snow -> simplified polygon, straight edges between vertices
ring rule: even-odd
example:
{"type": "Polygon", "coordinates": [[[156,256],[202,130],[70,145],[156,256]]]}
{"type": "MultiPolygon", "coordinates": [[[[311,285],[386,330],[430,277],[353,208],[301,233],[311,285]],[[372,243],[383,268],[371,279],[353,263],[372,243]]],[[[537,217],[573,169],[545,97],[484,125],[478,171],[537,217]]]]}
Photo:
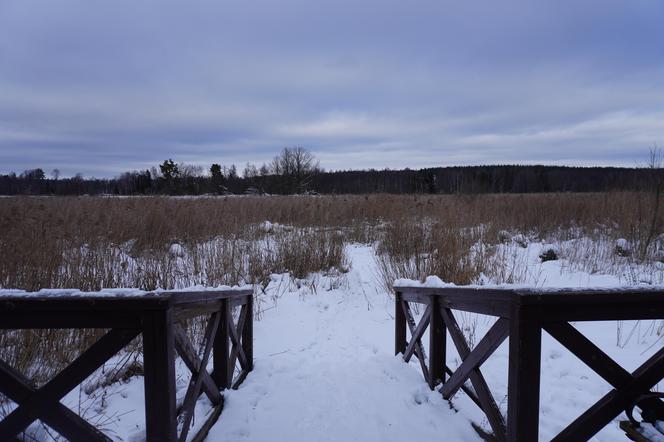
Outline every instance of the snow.
{"type": "Polygon", "coordinates": [[[87,292],[76,289],[42,289],[38,291],[30,292],[21,290],[5,289],[0,289],[0,297],[59,297],[134,297],[141,296],[156,295],[156,292],[148,292],[141,290],[129,288],[117,288],[113,289],[105,289],[94,292],[87,292]]]}
{"type": "MultiPolygon", "coordinates": [[[[644,283],[637,285],[616,285],[615,278],[609,275],[595,275],[594,281],[596,285],[580,286],[553,285],[541,287],[525,284],[477,284],[459,285],[442,281],[438,276],[427,276],[424,282],[416,280],[401,278],[396,280],[393,285],[397,288],[438,288],[442,289],[449,288],[476,289],[474,290],[491,289],[500,289],[513,290],[522,293],[532,292],[534,294],[569,292],[581,291],[586,292],[597,291],[603,293],[610,291],[627,291],[631,290],[650,291],[664,291],[664,285],[649,285],[644,283]],[[603,281],[607,285],[602,285],[603,281]]],[[[566,279],[551,279],[552,282],[562,283],[566,279]]]]}
{"type": "MultiPolygon", "coordinates": [[[[360,441],[392,441],[433,439],[454,441],[481,440],[470,426],[471,421],[489,429],[482,412],[461,392],[452,401],[454,409],[438,393],[429,391],[414,357],[409,365],[393,355],[393,299],[379,289],[373,262],[373,251],[370,247],[353,246],[348,249],[352,267],[342,287],[332,290],[318,289],[315,293],[285,292],[255,326],[255,369],[238,390],[226,393],[226,408],[207,440],[258,441],[273,440],[276,434],[282,440],[315,441],[355,440],[360,441]]],[[[609,390],[610,386],[548,335],[543,333],[542,362],[540,440],[549,440],[609,390]]],[[[633,333],[631,341],[625,338],[638,323],[624,321],[622,346],[616,345],[616,323],[584,323],[575,325],[627,369],[632,370],[658,349],[656,333],[644,329],[633,333]]],[[[502,411],[506,415],[508,341],[481,367],[502,411]]],[[[491,325],[493,320],[483,316],[458,313],[458,320],[463,328],[475,322],[479,338],[491,325]]],[[[592,441],[624,441],[624,435],[615,421],[599,433],[592,441]]],[[[594,286],[620,285],[619,277],[587,274],[583,277],[594,286]]],[[[543,265],[547,282],[565,284],[571,277],[556,277],[559,267],[543,265]]],[[[454,367],[461,363],[448,336],[448,364],[454,367]]],[[[449,286],[435,277],[429,277],[422,286],[449,286]]]]}
{"type": "Polygon", "coordinates": [[[249,285],[235,286],[222,285],[213,287],[198,285],[194,285],[185,288],[168,290],[160,289],[152,291],[147,291],[131,288],[123,288],[103,289],[99,291],[91,292],[82,291],[77,289],[43,289],[32,292],[14,289],[0,289],[0,298],[5,297],[51,297],[55,298],[62,297],[129,297],[156,296],[169,293],[200,291],[232,291],[253,290],[253,286],[249,285]]]}
{"type": "MultiPolygon", "coordinates": [[[[409,364],[393,354],[394,312],[393,297],[384,291],[377,275],[373,247],[353,244],[347,248],[351,269],[341,276],[312,275],[305,281],[294,281],[287,275],[276,275],[255,302],[261,316],[254,324],[254,348],[255,368],[238,390],[224,392],[226,402],[220,418],[209,434],[208,441],[266,441],[276,439],[298,441],[393,441],[418,440],[481,441],[471,426],[472,421],[488,430],[488,425],[481,411],[460,391],[449,404],[438,392],[429,391],[414,357],[409,364]]],[[[547,334],[543,332],[540,419],[540,441],[550,439],[610,390],[610,386],[547,334]]],[[[144,440],[143,381],[140,376],[86,394],[83,387],[68,394],[64,402],[77,412],[79,404],[89,404],[87,417],[102,421],[101,427],[116,440],[136,442],[144,440]]],[[[661,347],[661,327],[653,322],[622,321],[573,324],[583,333],[628,370],[633,370],[661,347]]],[[[620,276],[586,272],[570,267],[565,259],[543,262],[538,258],[543,244],[529,243],[525,247],[512,242],[504,247],[517,247],[520,259],[527,270],[517,287],[555,289],[563,287],[625,287],[625,281],[620,276]]],[[[508,343],[507,339],[481,368],[502,412],[506,414],[508,343]]],[[[477,342],[494,322],[495,318],[455,311],[460,326],[477,342]]],[[[595,436],[592,441],[623,442],[626,438],[615,420],[595,436]]],[[[176,368],[178,397],[182,399],[189,379],[187,369],[179,362],[176,368]]],[[[430,276],[423,283],[399,279],[398,286],[417,284],[423,287],[454,287],[430,276]]],[[[196,425],[200,425],[212,407],[204,394],[197,404],[196,425]]],[[[448,364],[453,369],[461,363],[448,336],[448,364]]],[[[477,287],[516,287],[496,284],[487,275],[477,287]]],[[[109,295],[123,292],[105,290],[109,295]]],[[[6,295],[17,291],[1,291],[6,295]]]]}
{"type": "Polygon", "coordinates": [[[449,435],[449,440],[472,441],[479,440],[464,418],[457,415],[442,398],[440,394],[430,391],[418,371],[393,355],[392,318],[393,304],[386,294],[377,292],[374,277],[372,249],[365,247],[352,247],[353,267],[343,288],[330,290],[319,288],[315,294],[302,297],[286,293],[278,299],[276,308],[265,312],[264,318],[255,324],[255,368],[239,390],[226,393],[226,407],[218,424],[213,428],[208,440],[249,441],[268,441],[278,435],[280,440],[353,441],[401,441],[413,438],[439,438],[441,434],[449,435]]]}

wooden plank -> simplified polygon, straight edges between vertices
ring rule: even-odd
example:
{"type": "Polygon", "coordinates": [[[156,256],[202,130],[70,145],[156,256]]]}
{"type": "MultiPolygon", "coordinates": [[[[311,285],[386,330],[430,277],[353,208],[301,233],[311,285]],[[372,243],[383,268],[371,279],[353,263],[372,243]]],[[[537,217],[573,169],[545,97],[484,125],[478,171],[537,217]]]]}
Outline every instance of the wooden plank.
{"type": "Polygon", "coordinates": [[[480,367],[507,337],[509,333],[509,320],[500,317],[473,350],[464,358],[462,363],[450,378],[441,388],[441,392],[444,398],[448,399],[453,396],[468,378],[473,370],[480,367]]]}
{"type": "Polygon", "coordinates": [[[395,355],[404,354],[407,344],[406,336],[407,332],[406,327],[406,320],[402,306],[403,299],[400,291],[395,291],[395,304],[394,302],[395,309],[395,355]]]}
{"type": "Polygon", "coordinates": [[[538,311],[517,305],[510,321],[508,393],[507,439],[511,442],[530,442],[538,440],[539,422],[540,369],[541,361],[541,326],[538,311]]]}
{"type": "Polygon", "coordinates": [[[440,310],[440,306],[436,297],[432,297],[430,307],[431,307],[429,333],[429,365],[430,381],[429,385],[432,390],[438,384],[445,381],[446,351],[446,328],[440,310]]]}
{"type": "Polygon", "coordinates": [[[419,323],[415,329],[412,333],[410,341],[407,346],[403,358],[408,363],[414,352],[416,344],[421,343],[422,336],[426,330],[429,325],[432,308],[431,305],[427,305],[426,309],[421,318],[419,323]]]}
{"type": "Polygon", "coordinates": [[[233,325],[230,305],[227,301],[223,301],[220,308],[220,324],[217,331],[213,346],[213,370],[212,377],[219,389],[223,390],[231,386],[231,382],[232,370],[229,374],[229,348],[230,334],[229,329],[233,325]]]}
{"type": "Polygon", "coordinates": [[[544,309],[543,322],[557,322],[568,321],[572,322],[591,321],[643,320],[656,319],[663,319],[664,303],[658,302],[648,302],[638,303],[636,298],[633,303],[626,304],[622,302],[618,303],[580,303],[576,304],[567,302],[556,305],[547,305],[544,309]]]}
{"type": "Polygon", "coordinates": [[[248,294],[250,295],[246,295],[233,297],[229,299],[231,306],[231,307],[235,307],[245,305],[250,302],[252,301],[249,301],[253,298],[253,294],[248,294]]]}
{"type": "Polygon", "coordinates": [[[246,359],[246,366],[244,367],[246,371],[252,371],[254,367],[253,354],[253,326],[254,314],[253,293],[248,298],[246,306],[247,312],[247,317],[245,320],[244,326],[242,330],[242,343],[243,349],[246,359]]]}
{"type": "MultiPolygon", "coordinates": [[[[428,384],[432,383],[430,380],[430,376],[426,362],[426,355],[420,340],[415,340],[415,354],[418,359],[423,375],[428,384]]],[[[408,303],[406,301],[402,301],[401,304],[406,320],[407,325],[410,331],[412,336],[415,332],[416,325],[408,303]]]]}
{"type": "Polygon", "coordinates": [[[109,329],[114,328],[137,329],[141,327],[142,321],[140,312],[118,310],[96,311],[89,310],[84,313],[80,311],[44,310],[36,311],[0,311],[0,329],[54,329],[87,328],[102,328],[109,329]]]}
{"type": "Polygon", "coordinates": [[[231,387],[233,390],[237,390],[239,387],[241,385],[248,375],[249,371],[247,370],[242,370],[239,374],[236,379],[235,378],[231,387]]]}
{"type": "Polygon", "coordinates": [[[409,291],[405,291],[401,293],[401,299],[406,302],[411,303],[428,304],[430,303],[431,295],[423,293],[413,292],[409,291]]]}
{"type": "MultiPolygon", "coordinates": [[[[482,405],[474,391],[468,387],[464,384],[462,384],[461,389],[480,409],[482,409],[482,405]]],[[[446,373],[451,376],[454,373],[446,364],[445,369],[446,373]]]]}
{"type": "Polygon", "coordinates": [[[502,317],[509,317],[511,314],[511,304],[518,301],[519,296],[511,289],[484,289],[457,287],[451,288],[403,287],[396,287],[394,288],[402,293],[403,299],[421,303],[428,303],[427,299],[432,296],[437,297],[442,305],[450,309],[467,311],[502,317]]]}
{"type": "Polygon", "coordinates": [[[517,289],[513,290],[519,298],[519,302],[524,305],[559,305],[566,304],[570,305],[591,304],[601,305],[618,303],[627,305],[635,303],[638,304],[646,302],[664,302],[664,291],[660,288],[650,289],[646,287],[635,289],[605,289],[601,288],[595,289],[517,289]]]}
{"type": "Polygon", "coordinates": [[[174,305],[175,319],[181,321],[195,317],[204,315],[208,315],[220,309],[222,301],[227,300],[230,304],[231,308],[248,304],[254,295],[236,294],[235,295],[218,299],[202,302],[197,301],[193,302],[186,302],[182,301],[174,305]]]}
{"type": "Polygon", "coordinates": [[[146,429],[146,440],[150,442],[165,441],[175,441],[177,433],[176,424],[174,356],[174,338],[172,328],[173,318],[171,309],[164,311],[147,312],[144,317],[143,336],[144,362],[144,378],[146,429]]]}
{"type": "MultiPolygon", "coordinates": [[[[499,441],[504,441],[506,433],[504,419],[479,368],[474,368],[469,375],[470,380],[475,390],[477,397],[482,405],[482,409],[486,415],[495,437],[499,441]]],[[[440,308],[441,314],[457,350],[462,359],[467,358],[470,353],[470,349],[460,328],[451,311],[445,308],[440,308]]]]}
{"type": "Polygon", "coordinates": [[[174,317],[176,322],[183,322],[194,317],[207,316],[214,312],[218,312],[221,307],[222,300],[211,302],[212,303],[205,303],[201,305],[193,304],[181,304],[174,306],[174,317]]]}
{"type": "Polygon", "coordinates": [[[201,305],[207,302],[212,303],[216,303],[220,300],[225,299],[231,299],[246,300],[247,296],[254,294],[252,289],[233,289],[231,290],[211,290],[184,292],[182,291],[161,292],[168,295],[172,298],[173,305],[190,304],[201,305]]]}
{"type": "Polygon", "coordinates": [[[170,296],[166,294],[148,294],[141,296],[109,296],[105,297],[80,295],[74,296],[2,296],[0,300],[0,312],[33,312],[37,314],[48,312],[64,312],[124,311],[128,312],[161,309],[167,309],[170,305],[170,296]]]}
{"type": "Polygon", "coordinates": [[[209,416],[201,427],[196,434],[192,438],[189,442],[204,442],[210,430],[214,425],[217,421],[223,409],[223,400],[221,403],[215,406],[209,416]]]}

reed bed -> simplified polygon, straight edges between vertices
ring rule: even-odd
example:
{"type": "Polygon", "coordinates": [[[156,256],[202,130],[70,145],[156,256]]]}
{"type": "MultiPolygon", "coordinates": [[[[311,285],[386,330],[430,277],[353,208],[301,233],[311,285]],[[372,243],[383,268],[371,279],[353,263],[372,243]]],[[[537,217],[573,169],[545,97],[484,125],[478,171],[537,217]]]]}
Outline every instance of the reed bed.
{"type": "MultiPolygon", "coordinates": [[[[313,272],[343,273],[349,267],[343,248],[350,242],[374,244],[380,273],[387,292],[393,280],[400,277],[419,279],[436,274],[446,281],[462,284],[476,282],[482,274],[502,282],[518,282],[519,268],[499,245],[518,235],[550,241],[590,238],[584,250],[578,247],[563,252],[578,269],[599,271],[620,261],[613,248],[615,240],[624,239],[631,249],[629,259],[656,263],[662,256],[661,218],[651,194],[627,192],[587,194],[283,196],[211,197],[16,197],[0,198],[0,288],[15,288],[33,291],[43,288],[78,288],[84,290],[132,286],[147,290],[179,288],[194,285],[255,284],[258,292],[269,283],[272,273],[289,273],[293,279],[304,279],[313,272]]],[[[40,384],[94,341],[101,331],[46,331],[0,332],[0,356],[40,384]]]]}

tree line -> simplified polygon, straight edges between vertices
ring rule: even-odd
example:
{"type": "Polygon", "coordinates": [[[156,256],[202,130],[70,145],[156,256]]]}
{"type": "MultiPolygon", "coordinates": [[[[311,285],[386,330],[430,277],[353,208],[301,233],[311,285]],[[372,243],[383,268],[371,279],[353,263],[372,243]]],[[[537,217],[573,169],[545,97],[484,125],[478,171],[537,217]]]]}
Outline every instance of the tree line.
{"type": "Polygon", "coordinates": [[[664,176],[662,168],[579,167],[530,165],[499,165],[438,167],[421,169],[324,171],[312,153],[302,147],[286,148],[269,163],[258,167],[250,163],[240,172],[235,165],[225,166],[215,162],[206,171],[200,166],[177,163],[170,158],[148,170],[126,172],[117,177],[109,179],[84,178],[79,174],[73,177],[61,178],[58,169],[53,170],[49,176],[40,168],[0,176],[0,195],[102,195],[160,195],[248,194],[318,194],[412,193],[451,194],[565,192],[592,192],[648,189],[655,181],[660,183],[664,176]]]}

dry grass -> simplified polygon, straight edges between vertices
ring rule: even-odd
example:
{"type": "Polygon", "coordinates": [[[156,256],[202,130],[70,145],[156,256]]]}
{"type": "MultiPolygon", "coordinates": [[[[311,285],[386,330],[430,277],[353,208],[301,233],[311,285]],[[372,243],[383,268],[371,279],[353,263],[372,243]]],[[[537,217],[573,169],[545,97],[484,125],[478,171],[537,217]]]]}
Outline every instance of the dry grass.
{"type": "MultiPolygon", "coordinates": [[[[290,272],[292,278],[304,278],[311,272],[346,269],[345,244],[349,242],[375,243],[381,272],[387,288],[398,277],[421,279],[430,274],[461,284],[475,280],[481,272],[504,273],[504,280],[519,279],[502,264],[509,259],[492,254],[490,245],[500,243],[503,231],[563,239],[569,233],[628,239],[637,249],[649,235],[654,203],[650,195],[635,193],[599,194],[550,194],[465,196],[445,195],[404,195],[181,198],[157,197],[116,198],[94,197],[20,197],[0,199],[0,287],[33,290],[47,287],[92,290],[115,287],[174,288],[197,284],[210,285],[245,283],[267,285],[272,273],[290,272]],[[260,224],[267,220],[275,224],[271,227],[260,224]],[[477,243],[489,245],[477,249],[477,243]]],[[[40,331],[0,333],[0,357],[41,382],[95,340],[98,332],[40,331]]],[[[661,240],[650,243],[649,256],[654,256],[661,248],[661,240]]]]}
{"type": "MultiPolygon", "coordinates": [[[[297,267],[298,274],[322,269],[318,265],[329,265],[325,258],[313,260],[311,266],[295,266],[273,258],[264,263],[255,257],[255,250],[241,241],[253,242],[266,236],[258,224],[266,220],[291,227],[312,227],[309,232],[282,237],[284,241],[294,240],[297,245],[295,253],[287,247],[277,247],[286,261],[293,263],[293,255],[333,240],[334,235],[322,235],[316,231],[343,231],[344,241],[372,242],[379,239],[386,228],[390,244],[384,248],[391,254],[399,249],[398,241],[409,245],[411,224],[435,226],[437,230],[420,238],[411,252],[421,252],[423,242],[453,240],[455,229],[483,227],[482,236],[487,243],[496,243],[499,231],[537,232],[540,236],[577,227],[589,231],[604,228],[639,245],[647,235],[653,203],[648,194],[614,193],[610,194],[569,194],[446,196],[372,195],[368,196],[173,198],[161,197],[127,198],[79,197],[48,198],[32,197],[3,198],[0,202],[0,286],[33,290],[45,287],[77,287],[85,290],[130,285],[146,288],[175,286],[176,260],[169,252],[170,244],[177,243],[191,250],[197,249],[197,261],[192,267],[204,266],[210,271],[204,276],[187,276],[201,283],[234,280],[251,274],[251,281],[261,279],[257,267],[274,266],[280,270],[297,267]],[[233,271],[227,255],[253,256],[251,270],[233,271]],[[224,242],[204,247],[199,245],[222,238],[224,242]],[[127,268],[133,262],[141,262],[139,267],[127,268]]],[[[458,244],[452,241],[452,248],[467,249],[469,243],[465,240],[458,244]]]]}

